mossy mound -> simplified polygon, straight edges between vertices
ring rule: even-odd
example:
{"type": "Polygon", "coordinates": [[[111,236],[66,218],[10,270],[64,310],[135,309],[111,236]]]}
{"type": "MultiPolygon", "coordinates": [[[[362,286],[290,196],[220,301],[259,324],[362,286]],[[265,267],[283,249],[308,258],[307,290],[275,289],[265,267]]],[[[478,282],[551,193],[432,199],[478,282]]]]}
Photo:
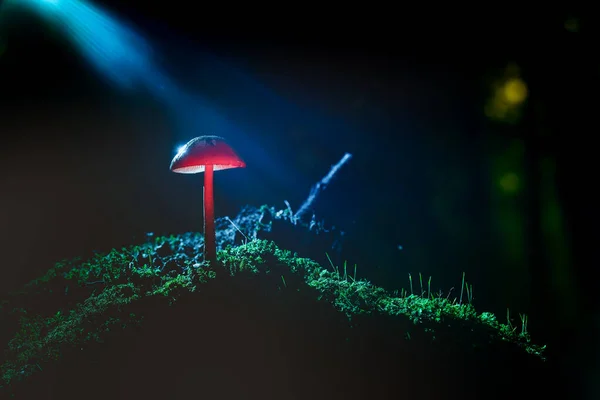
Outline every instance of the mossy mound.
{"type": "MultiPolygon", "coordinates": [[[[325,268],[313,261],[276,247],[275,242],[257,239],[236,247],[229,245],[218,253],[218,264],[210,268],[198,260],[202,235],[189,234],[155,238],[147,243],[80,260],[59,263],[44,275],[1,303],[2,343],[8,343],[1,367],[1,395],[14,394],[17,398],[56,399],[185,398],[194,397],[215,398],[389,398],[413,393],[425,398],[496,398],[498,385],[509,391],[544,374],[543,347],[532,344],[528,334],[498,322],[491,313],[477,313],[473,307],[439,296],[395,295],[334,267],[325,268]]],[[[530,386],[508,396],[517,399],[534,389],[530,386]]]]}

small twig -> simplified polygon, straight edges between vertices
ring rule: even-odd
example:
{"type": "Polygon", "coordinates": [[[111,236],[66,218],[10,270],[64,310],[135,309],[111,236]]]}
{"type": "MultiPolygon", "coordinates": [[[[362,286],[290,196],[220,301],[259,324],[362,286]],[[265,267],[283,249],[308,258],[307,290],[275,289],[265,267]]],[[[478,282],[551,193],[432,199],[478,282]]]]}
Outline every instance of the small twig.
{"type": "Polygon", "coordinates": [[[227,216],[225,217],[232,225],[245,239],[245,244],[247,244],[248,240],[247,236],[243,233],[235,223],[227,216]]]}
{"type": "Polygon", "coordinates": [[[340,277],[340,274],[338,269],[333,263],[328,253],[326,251],[326,256],[334,272],[337,274],[338,278],[340,277]]]}
{"type": "Polygon", "coordinates": [[[429,298],[433,299],[433,295],[431,293],[431,281],[432,277],[430,276],[428,280],[428,298],[429,298]]]}
{"type": "Polygon", "coordinates": [[[519,314],[521,319],[522,325],[522,329],[521,333],[523,334],[527,334],[527,326],[528,318],[526,314],[519,314]]]}
{"type": "Polygon", "coordinates": [[[461,286],[461,290],[459,304],[462,304],[463,293],[465,281],[465,272],[463,272],[461,286]]]}
{"type": "Polygon", "coordinates": [[[473,299],[473,286],[471,283],[470,288],[469,287],[468,283],[467,286],[469,289],[468,292],[468,300],[469,304],[471,304],[473,299]]]}
{"type": "Polygon", "coordinates": [[[103,284],[105,284],[105,281],[104,280],[101,280],[97,281],[85,282],[86,285],[103,284]]]}
{"type": "Polygon", "coordinates": [[[296,217],[293,212],[291,208],[290,203],[286,200],[284,200],[284,202],[286,205],[289,212],[289,216],[290,222],[292,222],[295,226],[296,224],[296,217]]]}
{"type": "MultiPolygon", "coordinates": [[[[301,219],[303,214],[310,208],[322,190],[324,190],[333,178],[334,176],[345,163],[351,159],[352,155],[349,153],[345,153],[341,160],[336,164],[332,166],[328,174],[324,177],[312,187],[308,197],[293,216],[295,225],[297,220],[301,219]]],[[[290,209],[291,213],[291,208],[287,207],[290,209]]]]}

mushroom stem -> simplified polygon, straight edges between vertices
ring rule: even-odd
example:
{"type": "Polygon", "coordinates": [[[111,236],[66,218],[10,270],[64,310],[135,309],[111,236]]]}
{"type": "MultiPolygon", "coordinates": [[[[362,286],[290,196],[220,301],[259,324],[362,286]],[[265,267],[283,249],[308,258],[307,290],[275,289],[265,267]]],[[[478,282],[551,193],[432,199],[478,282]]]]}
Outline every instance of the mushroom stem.
{"type": "Polygon", "coordinates": [[[207,261],[214,266],[216,259],[216,239],[215,235],[214,212],[213,180],[214,171],[213,165],[205,165],[204,178],[204,233],[205,239],[204,260],[207,261]]]}

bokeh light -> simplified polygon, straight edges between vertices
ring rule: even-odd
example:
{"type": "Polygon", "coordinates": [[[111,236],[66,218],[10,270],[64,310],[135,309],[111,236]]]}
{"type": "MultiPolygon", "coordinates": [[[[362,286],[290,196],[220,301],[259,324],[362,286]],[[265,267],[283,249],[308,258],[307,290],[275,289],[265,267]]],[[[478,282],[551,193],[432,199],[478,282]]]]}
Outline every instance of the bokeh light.
{"type": "Polygon", "coordinates": [[[506,101],[510,104],[517,105],[523,103],[527,96],[527,87],[521,79],[517,78],[512,78],[505,83],[503,87],[503,94],[506,101]]]}
{"type": "Polygon", "coordinates": [[[523,107],[528,97],[528,86],[520,76],[519,68],[514,64],[509,64],[502,73],[501,77],[495,79],[492,83],[489,97],[484,107],[485,114],[489,119],[500,122],[511,123],[515,123],[519,121],[521,117],[523,107]]]}
{"type": "Polygon", "coordinates": [[[513,172],[509,172],[502,176],[499,181],[499,184],[501,188],[505,193],[510,194],[518,192],[520,185],[520,180],[517,174],[513,172]]]}

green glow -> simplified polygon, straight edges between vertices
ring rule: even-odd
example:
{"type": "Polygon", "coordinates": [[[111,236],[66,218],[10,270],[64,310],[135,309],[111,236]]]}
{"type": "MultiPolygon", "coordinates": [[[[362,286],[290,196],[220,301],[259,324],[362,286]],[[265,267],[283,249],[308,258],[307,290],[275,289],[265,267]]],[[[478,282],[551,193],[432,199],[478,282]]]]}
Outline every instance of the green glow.
{"type": "Polygon", "coordinates": [[[524,145],[521,140],[513,140],[500,136],[490,136],[489,146],[490,162],[491,217],[493,232],[497,242],[497,255],[499,263],[506,275],[500,277],[499,287],[507,287],[511,304],[521,301],[523,293],[527,293],[531,278],[526,251],[527,247],[526,237],[527,227],[526,211],[523,204],[522,181],[525,171],[525,158],[524,145]],[[519,276],[518,281],[510,278],[515,276],[519,276]]]}
{"type": "Polygon", "coordinates": [[[517,174],[513,172],[510,172],[505,174],[501,177],[499,181],[499,185],[505,193],[515,193],[519,190],[520,186],[520,180],[517,174]]]}
{"type": "Polygon", "coordinates": [[[491,147],[500,149],[492,159],[491,174],[495,182],[493,193],[493,211],[496,230],[505,246],[504,253],[513,264],[519,269],[524,266],[525,242],[525,220],[524,211],[518,201],[518,196],[506,196],[506,194],[516,194],[520,192],[521,186],[521,177],[524,172],[524,149],[522,141],[516,140],[506,142],[501,138],[497,138],[500,140],[491,147]]]}
{"type": "Polygon", "coordinates": [[[542,203],[540,208],[541,216],[541,228],[545,245],[546,256],[551,270],[551,282],[553,289],[561,299],[559,303],[562,318],[573,319],[577,317],[574,312],[577,308],[574,302],[575,297],[573,277],[570,271],[571,261],[570,248],[562,210],[557,194],[555,179],[555,164],[553,159],[547,157],[540,162],[541,177],[542,203]]]}

